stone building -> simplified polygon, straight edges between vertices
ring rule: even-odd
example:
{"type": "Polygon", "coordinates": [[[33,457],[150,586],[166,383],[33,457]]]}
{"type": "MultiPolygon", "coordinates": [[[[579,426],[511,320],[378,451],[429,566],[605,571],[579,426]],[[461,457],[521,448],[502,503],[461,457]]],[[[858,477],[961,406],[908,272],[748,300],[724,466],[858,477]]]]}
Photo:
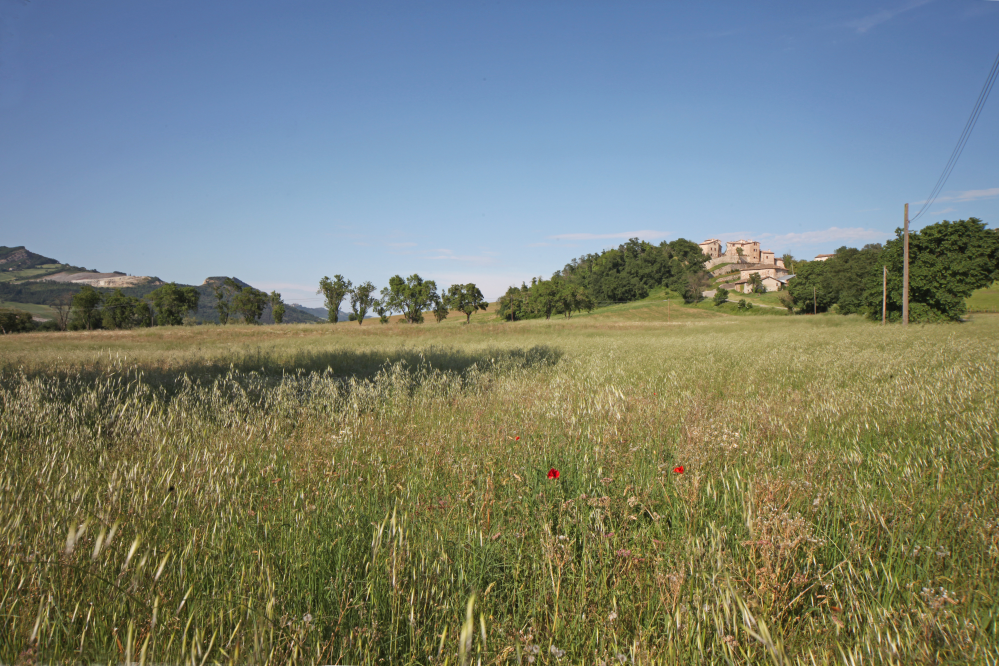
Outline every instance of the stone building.
{"type": "Polygon", "coordinates": [[[726,245],[725,255],[734,261],[738,261],[740,257],[744,260],[754,264],[761,263],[760,248],[759,241],[739,240],[737,241],[729,241],[726,245]]]}
{"type": "Polygon", "coordinates": [[[783,260],[776,257],[772,250],[761,250],[759,242],[745,239],[727,242],[722,252],[722,242],[718,239],[708,239],[698,244],[703,253],[709,257],[708,268],[721,263],[738,263],[773,266],[784,268],[783,260]]]}
{"type": "Polygon", "coordinates": [[[794,276],[791,275],[785,275],[782,277],[765,277],[762,281],[763,285],[767,290],[769,292],[779,291],[785,289],[787,286],[788,280],[794,276]]]}
{"type": "Polygon", "coordinates": [[[759,273],[761,278],[772,277],[777,278],[787,274],[786,270],[773,265],[760,264],[755,266],[741,267],[739,271],[741,280],[748,280],[753,273],[759,273]]]}
{"type": "Polygon", "coordinates": [[[709,239],[699,244],[703,253],[709,257],[709,259],[716,259],[720,257],[722,253],[721,250],[721,241],[717,239],[709,239]]]}

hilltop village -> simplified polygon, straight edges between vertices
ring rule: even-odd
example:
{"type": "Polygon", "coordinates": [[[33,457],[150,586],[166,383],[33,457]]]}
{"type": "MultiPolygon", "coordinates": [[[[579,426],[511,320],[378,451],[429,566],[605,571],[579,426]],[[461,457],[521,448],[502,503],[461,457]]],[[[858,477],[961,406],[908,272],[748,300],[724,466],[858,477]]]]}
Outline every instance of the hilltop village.
{"type": "Polygon", "coordinates": [[[772,250],[761,250],[759,241],[745,240],[729,241],[722,252],[722,242],[718,239],[708,239],[698,244],[709,260],[704,264],[714,278],[730,276],[730,280],[720,286],[731,291],[746,292],[750,291],[751,276],[757,272],[762,279],[762,285],[768,291],[778,291],[786,287],[788,281],[792,277],[782,258],[778,258],[772,250]]]}

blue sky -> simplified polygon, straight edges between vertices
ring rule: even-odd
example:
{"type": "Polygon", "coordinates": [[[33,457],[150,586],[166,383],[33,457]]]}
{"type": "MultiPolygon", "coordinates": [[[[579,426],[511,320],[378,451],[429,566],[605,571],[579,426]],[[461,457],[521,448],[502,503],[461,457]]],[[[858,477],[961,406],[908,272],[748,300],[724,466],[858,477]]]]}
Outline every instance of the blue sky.
{"type": "MultiPolygon", "coordinates": [[[[999,2],[987,0],[881,0],[816,2],[517,1],[408,2],[61,2],[0,0],[0,244],[20,245],[74,264],[198,284],[208,275],[228,274],[311,305],[318,278],[336,273],[384,286],[391,275],[418,273],[443,285],[474,280],[490,298],[532,276],[549,275],[573,258],[637,237],[653,240],[755,237],[768,249],[803,256],[887,239],[902,222],[903,204],[925,200],[957,140],[999,48],[999,2]]],[[[995,93],[940,199],[917,224],[976,216],[999,227],[999,96],[995,93]]]]}

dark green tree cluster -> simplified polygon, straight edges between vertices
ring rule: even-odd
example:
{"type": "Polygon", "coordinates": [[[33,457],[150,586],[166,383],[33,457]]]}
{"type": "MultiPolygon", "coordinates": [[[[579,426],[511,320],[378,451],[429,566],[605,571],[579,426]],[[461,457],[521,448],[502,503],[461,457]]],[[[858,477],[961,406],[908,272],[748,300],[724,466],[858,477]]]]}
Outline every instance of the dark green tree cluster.
{"type": "MultiPolygon", "coordinates": [[[[910,322],[952,321],[960,319],[966,312],[965,300],[974,290],[989,286],[999,275],[999,233],[975,217],[954,222],[944,221],[910,233],[910,322]]],[[[798,312],[825,312],[834,308],[841,314],[865,314],[873,319],[881,320],[883,266],[888,269],[887,302],[888,318],[893,321],[900,320],[902,307],[903,231],[898,229],[895,237],[885,245],[873,244],[860,249],[841,247],[825,262],[793,261],[796,275],[789,282],[788,291],[798,312]]]]}
{"type": "Polygon", "coordinates": [[[241,287],[230,277],[226,277],[222,283],[213,283],[212,288],[216,301],[215,307],[218,314],[219,324],[224,325],[228,323],[232,308],[232,302],[234,295],[240,291],[241,287]]]}
{"type": "Polygon", "coordinates": [[[162,326],[174,326],[182,324],[186,314],[197,310],[200,294],[194,287],[188,286],[182,287],[173,282],[162,285],[148,295],[156,311],[155,320],[156,324],[162,326]]]}
{"type": "Polygon", "coordinates": [[[10,308],[0,308],[0,334],[4,335],[13,333],[33,331],[35,327],[32,316],[29,312],[10,308]]]}
{"type": "Polygon", "coordinates": [[[71,330],[124,329],[147,327],[154,325],[181,325],[186,314],[197,310],[200,295],[194,287],[181,287],[172,282],[161,286],[147,295],[148,300],[124,294],[119,288],[110,293],[101,292],[86,284],[72,297],[68,314],[67,328],[71,330]]]}
{"type": "Polygon", "coordinates": [[[549,280],[534,278],[528,287],[525,282],[520,288],[510,287],[504,296],[499,299],[499,317],[511,321],[523,319],[540,318],[550,319],[553,314],[560,314],[566,318],[570,318],[573,312],[590,311],[595,307],[595,303],[584,286],[556,274],[549,280]]]}
{"type": "Polygon", "coordinates": [[[104,296],[101,309],[101,317],[102,327],[106,329],[126,329],[148,327],[152,325],[153,317],[153,311],[150,303],[136,297],[124,295],[120,289],[104,296]]]}
{"type": "Polygon", "coordinates": [[[825,261],[807,261],[795,260],[795,277],[788,282],[788,291],[798,312],[824,312],[836,305],[840,314],[852,314],[866,312],[865,292],[867,285],[868,276],[876,272],[880,275],[880,258],[884,248],[879,244],[868,244],[861,249],[842,247],[837,250],[834,256],[825,261]]]}
{"type": "Polygon", "coordinates": [[[653,288],[664,287],[683,295],[688,302],[698,302],[710,279],[703,265],[708,259],[697,244],[684,238],[655,245],[633,238],[617,248],[575,259],[564,267],[560,274],[563,278],[584,288],[586,293],[597,303],[625,302],[645,298],[653,288]]]}
{"type": "Polygon", "coordinates": [[[272,307],[272,315],[276,324],[281,324],[285,313],[285,307],[280,294],[272,290],[271,295],[247,285],[241,285],[232,278],[227,277],[220,283],[214,283],[211,287],[216,300],[215,306],[220,324],[226,325],[232,315],[240,316],[246,324],[258,323],[268,305],[272,307]]]}

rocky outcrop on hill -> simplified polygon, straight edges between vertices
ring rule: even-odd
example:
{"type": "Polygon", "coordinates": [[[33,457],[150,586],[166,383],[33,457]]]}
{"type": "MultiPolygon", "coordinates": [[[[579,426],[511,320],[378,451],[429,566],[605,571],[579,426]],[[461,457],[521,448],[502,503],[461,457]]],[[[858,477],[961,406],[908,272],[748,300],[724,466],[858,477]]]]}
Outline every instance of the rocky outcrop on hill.
{"type": "Polygon", "coordinates": [[[62,272],[40,278],[39,280],[49,281],[62,283],[85,284],[95,287],[114,288],[122,288],[164,284],[158,278],[147,276],[130,276],[119,272],[107,273],[85,272],[62,272]]]}

